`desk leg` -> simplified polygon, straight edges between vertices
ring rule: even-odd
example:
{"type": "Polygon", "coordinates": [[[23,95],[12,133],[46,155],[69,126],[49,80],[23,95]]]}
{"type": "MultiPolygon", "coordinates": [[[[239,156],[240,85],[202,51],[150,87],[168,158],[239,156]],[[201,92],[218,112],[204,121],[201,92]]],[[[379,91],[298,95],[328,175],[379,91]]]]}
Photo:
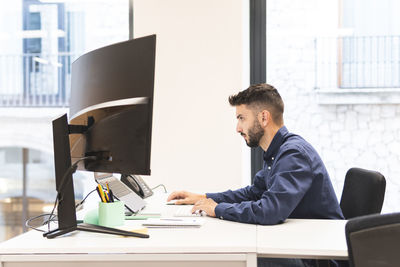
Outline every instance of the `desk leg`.
{"type": "Polygon", "coordinates": [[[247,256],[247,265],[245,266],[250,267],[257,267],[257,254],[255,253],[248,253],[247,256]]]}

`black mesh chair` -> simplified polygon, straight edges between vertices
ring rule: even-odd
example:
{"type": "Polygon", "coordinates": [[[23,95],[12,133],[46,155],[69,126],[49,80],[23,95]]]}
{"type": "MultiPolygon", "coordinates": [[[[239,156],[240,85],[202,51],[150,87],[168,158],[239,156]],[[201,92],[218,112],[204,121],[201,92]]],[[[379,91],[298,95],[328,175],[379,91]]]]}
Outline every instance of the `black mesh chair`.
{"type": "Polygon", "coordinates": [[[346,225],[346,237],[348,249],[350,267],[379,267],[400,266],[400,213],[380,214],[364,216],[352,219],[349,220],[346,225]]]}
{"type": "MultiPolygon", "coordinates": [[[[340,205],[342,211],[345,219],[350,219],[355,217],[377,213],[380,213],[382,208],[385,193],[386,181],[383,175],[378,172],[357,168],[352,168],[347,171],[344,184],[340,205]]],[[[328,260],[316,260],[316,266],[321,267],[328,267],[332,266],[328,260]]],[[[340,266],[346,266],[348,265],[347,261],[338,261],[340,266]]]]}
{"type": "Polygon", "coordinates": [[[350,219],[359,216],[367,215],[381,212],[382,206],[384,199],[386,183],[385,177],[379,172],[367,170],[359,168],[350,168],[346,174],[340,205],[345,219],[350,219]]]}

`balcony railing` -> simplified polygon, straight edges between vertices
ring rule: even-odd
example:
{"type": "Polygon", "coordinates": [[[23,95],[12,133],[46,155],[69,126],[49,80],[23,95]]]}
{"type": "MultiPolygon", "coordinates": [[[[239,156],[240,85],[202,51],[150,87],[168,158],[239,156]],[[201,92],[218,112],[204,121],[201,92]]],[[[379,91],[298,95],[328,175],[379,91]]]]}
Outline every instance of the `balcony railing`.
{"type": "Polygon", "coordinates": [[[344,88],[348,89],[363,88],[400,88],[400,36],[369,36],[367,37],[350,37],[328,38],[319,38],[315,40],[315,71],[316,88],[321,89],[344,88]]]}
{"type": "Polygon", "coordinates": [[[78,57],[70,53],[59,53],[54,55],[33,54],[13,55],[0,55],[0,106],[5,107],[65,107],[69,105],[70,93],[71,63],[78,57]]]}

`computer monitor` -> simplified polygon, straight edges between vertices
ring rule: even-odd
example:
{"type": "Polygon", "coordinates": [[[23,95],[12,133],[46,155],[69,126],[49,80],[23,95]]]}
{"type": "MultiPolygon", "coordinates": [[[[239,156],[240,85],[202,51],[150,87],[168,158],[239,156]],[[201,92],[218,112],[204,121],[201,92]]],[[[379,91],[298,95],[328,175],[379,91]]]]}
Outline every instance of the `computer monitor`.
{"type": "Polygon", "coordinates": [[[76,221],[72,175],[76,168],[96,172],[103,172],[127,174],[150,174],[150,164],[155,60],[155,50],[156,36],[152,35],[115,44],[92,51],[78,58],[72,65],[72,74],[70,112],[71,118],[68,125],[66,114],[53,121],[53,135],[58,205],[58,214],[59,228],[45,234],[49,239],[75,230],[80,230],[121,234],[121,230],[114,232],[110,229],[91,227],[84,225],[77,225],[76,221]]]}
{"type": "Polygon", "coordinates": [[[104,47],[83,55],[72,64],[72,79],[70,109],[70,124],[77,125],[84,125],[93,124],[85,135],[70,135],[72,163],[86,155],[95,155],[104,156],[103,160],[79,165],[79,169],[101,172],[150,175],[150,166],[152,118],[154,86],[155,50],[155,35],[153,35],[104,47]]]}

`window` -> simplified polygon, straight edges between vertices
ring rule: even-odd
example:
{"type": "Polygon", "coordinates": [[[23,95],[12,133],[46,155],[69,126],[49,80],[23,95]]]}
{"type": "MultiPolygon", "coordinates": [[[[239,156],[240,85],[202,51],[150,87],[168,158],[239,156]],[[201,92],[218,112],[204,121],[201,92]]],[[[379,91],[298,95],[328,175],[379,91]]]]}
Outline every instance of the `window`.
{"type": "MultiPolygon", "coordinates": [[[[38,150],[18,147],[4,147],[0,149],[0,167],[1,171],[0,178],[0,241],[7,239],[21,233],[25,230],[25,221],[29,218],[48,212],[53,206],[56,195],[55,186],[53,156],[44,152],[38,150]]],[[[76,198],[82,199],[82,178],[79,174],[75,177],[74,182],[76,189],[76,198]]]]}
{"type": "MultiPolygon", "coordinates": [[[[52,154],[26,147],[22,144],[37,143],[39,147],[51,148],[51,119],[64,111],[69,104],[71,71],[71,64],[78,57],[84,53],[112,43],[123,41],[129,39],[129,3],[133,0],[64,0],[24,0],[20,1],[0,1],[0,101],[1,113],[0,119],[3,146],[13,143],[13,147],[0,147],[0,242],[24,231],[24,225],[26,219],[45,212],[54,202],[56,193],[55,188],[53,158],[52,154]],[[18,134],[27,128],[35,134],[18,134]]],[[[75,197],[81,200],[86,189],[83,185],[84,174],[78,172],[74,175],[75,197]]]]}
{"type": "Polygon", "coordinates": [[[2,23],[0,23],[0,106],[12,107],[25,106],[38,106],[63,107],[68,106],[69,101],[71,72],[71,63],[82,54],[91,50],[113,43],[127,40],[129,36],[129,0],[117,0],[113,1],[99,0],[91,0],[81,1],[67,0],[63,1],[57,0],[23,0],[21,5],[20,1],[9,1],[1,6],[2,23]]]}
{"type": "Polygon", "coordinates": [[[317,67],[316,84],[316,88],[325,89],[339,88],[344,89],[371,88],[400,88],[400,27],[400,16],[398,15],[400,8],[400,3],[395,0],[369,0],[365,1],[359,0],[339,0],[339,16],[338,20],[339,28],[339,36],[329,37],[318,37],[316,40],[316,62],[317,67]]]}
{"type": "Polygon", "coordinates": [[[285,103],[284,119],[289,131],[300,134],[316,148],[326,166],[339,199],[347,170],[355,166],[378,171],[384,174],[387,179],[388,186],[382,212],[392,212],[397,210],[400,202],[399,170],[392,167],[400,165],[400,120],[399,113],[400,109],[399,68],[399,50],[398,38],[400,34],[400,2],[395,0],[341,0],[337,1],[325,0],[316,0],[292,1],[268,0],[266,19],[267,33],[266,77],[268,82],[277,87],[285,103]]]}

